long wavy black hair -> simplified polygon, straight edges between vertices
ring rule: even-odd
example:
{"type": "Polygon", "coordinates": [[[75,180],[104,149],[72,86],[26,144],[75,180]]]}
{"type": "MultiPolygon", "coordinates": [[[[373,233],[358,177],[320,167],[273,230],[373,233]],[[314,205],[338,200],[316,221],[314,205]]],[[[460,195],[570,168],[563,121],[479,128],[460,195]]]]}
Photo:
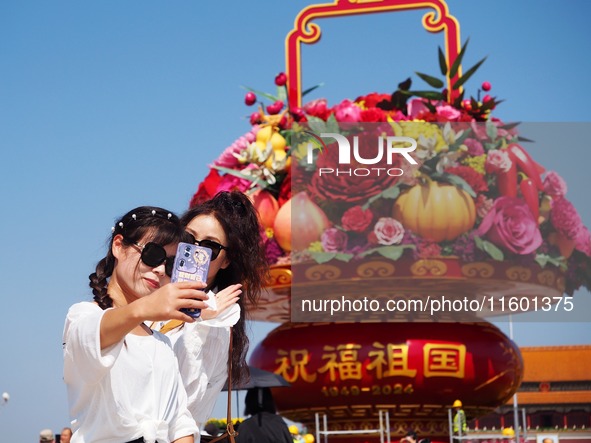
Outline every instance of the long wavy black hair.
{"type": "Polygon", "coordinates": [[[174,213],[163,208],[148,206],[142,206],[131,210],[116,221],[110,239],[107,255],[97,263],[95,272],[89,275],[89,285],[92,289],[94,300],[103,310],[113,306],[113,301],[107,291],[108,283],[115,266],[115,258],[112,252],[112,247],[115,236],[119,234],[123,236],[122,244],[130,246],[144,239],[157,243],[163,246],[181,241],[187,238],[179,219],[174,213]]]}
{"type": "Polygon", "coordinates": [[[233,328],[233,354],[228,356],[232,361],[232,375],[233,383],[240,384],[247,381],[249,377],[248,367],[246,360],[249,342],[245,329],[245,317],[249,316],[245,308],[244,295],[252,305],[256,305],[268,276],[268,267],[261,235],[261,229],[256,210],[247,196],[238,191],[224,191],[218,193],[211,199],[194,206],[181,216],[181,224],[186,227],[195,217],[202,215],[209,215],[215,217],[222,227],[226,235],[227,241],[227,257],[230,263],[226,269],[219,269],[212,284],[220,290],[233,284],[241,283],[243,293],[238,302],[243,314],[233,328]]]}

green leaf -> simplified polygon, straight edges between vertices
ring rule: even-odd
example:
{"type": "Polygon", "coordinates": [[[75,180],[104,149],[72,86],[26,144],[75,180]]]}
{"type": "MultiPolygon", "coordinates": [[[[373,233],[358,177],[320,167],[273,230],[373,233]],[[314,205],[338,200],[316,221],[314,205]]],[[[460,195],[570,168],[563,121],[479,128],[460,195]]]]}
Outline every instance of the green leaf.
{"type": "Polygon", "coordinates": [[[499,261],[504,261],[504,255],[502,251],[496,246],[492,243],[486,240],[484,240],[477,236],[474,237],[476,247],[485,252],[489,254],[494,260],[499,261]]]}
{"type": "Polygon", "coordinates": [[[549,264],[553,265],[562,269],[565,271],[567,270],[567,263],[563,257],[553,257],[546,254],[536,254],[535,261],[543,268],[549,264]]]}
{"type": "Polygon", "coordinates": [[[303,91],[301,95],[302,95],[302,97],[312,92],[318,88],[323,87],[325,83],[323,82],[319,84],[311,87],[303,91]]]}
{"type": "Polygon", "coordinates": [[[212,165],[211,168],[216,169],[225,173],[250,181],[255,185],[259,186],[263,189],[267,188],[270,185],[265,181],[260,179],[260,178],[245,174],[240,171],[219,166],[215,165],[212,165]]]}
{"type": "Polygon", "coordinates": [[[485,112],[495,107],[499,104],[503,102],[505,100],[498,100],[497,102],[496,98],[492,98],[492,99],[485,102],[480,106],[480,111],[484,113],[485,112]]]}
{"type": "Polygon", "coordinates": [[[241,87],[256,94],[260,96],[262,96],[274,102],[278,100],[279,98],[268,93],[262,92],[246,86],[243,86],[241,87]]]}
{"type": "Polygon", "coordinates": [[[428,84],[433,87],[438,89],[443,87],[444,86],[444,82],[437,78],[429,75],[418,72],[415,72],[417,76],[418,76],[428,84]]]}
{"type": "Polygon", "coordinates": [[[287,100],[287,90],[285,86],[278,86],[277,89],[277,98],[285,103],[287,100]]]}
{"type": "Polygon", "coordinates": [[[380,248],[377,252],[384,257],[393,260],[397,260],[403,255],[404,251],[404,246],[397,246],[391,245],[393,246],[387,246],[380,248]]]}
{"type": "Polygon", "coordinates": [[[400,192],[400,188],[397,184],[383,191],[378,194],[371,197],[368,200],[362,207],[363,210],[367,210],[372,203],[381,198],[395,199],[399,196],[400,192]]]}
{"type": "Polygon", "coordinates": [[[485,57],[477,63],[471,68],[453,85],[452,89],[456,90],[462,86],[476,71],[482,64],[486,59],[488,57],[485,57]]]}
{"type": "Polygon", "coordinates": [[[335,259],[345,262],[349,262],[353,257],[354,256],[353,254],[341,253],[337,253],[335,257],[335,259]]]}
{"type": "Polygon", "coordinates": [[[334,114],[331,114],[327,120],[326,123],[326,132],[335,133],[340,133],[340,128],[337,120],[334,114]]]}
{"type": "Polygon", "coordinates": [[[424,105],[428,108],[430,112],[435,113],[436,113],[436,107],[429,102],[423,102],[424,105]]]}
{"type": "Polygon", "coordinates": [[[341,261],[346,262],[350,261],[354,254],[341,253],[331,252],[307,251],[310,255],[317,263],[322,264],[334,259],[341,261]]]}
{"type": "Polygon", "coordinates": [[[382,192],[381,194],[383,198],[392,199],[396,199],[400,194],[400,189],[398,185],[395,185],[391,187],[382,192]]]}
{"type": "Polygon", "coordinates": [[[324,133],[329,132],[327,129],[327,124],[321,119],[317,117],[313,116],[309,116],[307,117],[308,123],[308,125],[312,131],[318,135],[320,135],[320,133],[324,133]]]}
{"type": "Polygon", "coordinates": [[[469,128],[464,130],[461,136],[457,138],[455,142],[450,146],[450,150],[454,151],[458,149],[464,142],[472,133],[472,130],[473,129],[469,128]]]}
{"type": "Polygon", "coordinates": [[[438,181],[443,181],[458,187],[468,193],[471,197],[476,198],[476,194],[469,184],[465,180],[459,176],[446,172],[440,173],[432,173],[430,177],[438,181]]]}
{"type": "Polygon", "coordinates": [[[450,69],[449,76],[449,78],[454,78],[457,73],[460,66],[465,53],[469,42],[469,38],[468,38],[462,47],[459,54],[458,55],[454,61],[450,69]]]}
{"type": "Polygon", "coordinates": [[[310,255],[317,263],[322,264],[327,262],[331,260],[336,257],[336,253],[334,252],[327,252],[307,251],[310,255]]]}
{"type": "Polygon", "coordinates": [[[393,245],[389,246],[383,246],[367,250],[360,254],[361,257],[365,257],[372,254],[377,252],[384,257],[393,260],[398,260],[403,254],[405,249],[413,249],[416,247],[413,245],[393,245]]]}
{"type": "Polygon", "coordinates": [[[497,139],[498,135],[498,129],[495,124],[491,121],[487,121],[486,124],[486,132],[489,139],[493,141],[497,139]]]}
{"type": "Polygon", "coordinates": [[[512,129],[522,123],[520,122],[514,122],[516,123],[511,123],[505,124],[499,127],[502,129],[508,130],[512,129]]]}
{"type": "Polygon", "coordinates": [[[465,90],[462,90],[458,97],[455,100],[453,104],[453,106],[457,108],[461,108],[462,106],[462,101],[464,100],[465,90]]]}
{"type": "Polygon", "coordinates": [[[398,84],[398,89],[402,91],[408,91],[410,88],[412,84],[412,80],[410,77],[398,84]]]}
{"type": "Polygon", "coordinates": [[[445,76],[447,73],[448,69],[445,55],[442,50],[441,47],[438,47],[438,51],[439,65],[441,74],[445,76]]]}
{"type": "Polygon", "coordinates": [[[400,91],[406,94],[411,95],[432,100],[445,100],[445,96],[440,92],[436,91],[400,91]]]}

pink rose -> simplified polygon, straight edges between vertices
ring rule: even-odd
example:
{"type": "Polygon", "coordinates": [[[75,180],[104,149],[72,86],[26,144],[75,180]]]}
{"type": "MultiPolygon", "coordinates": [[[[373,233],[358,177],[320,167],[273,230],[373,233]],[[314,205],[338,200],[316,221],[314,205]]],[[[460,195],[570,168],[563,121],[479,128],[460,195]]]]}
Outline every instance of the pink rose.
{"type": "Polygon", "coordinates": [[[461,112],[455,108],[449,105],[445,105],[441,106],[436,106],[436,114],[441,117],[447,121],[455,121],[459,119],[461,115],[461,112]]]}
{"type": "Polygon", "coordinates": [[[409,118],[414,119],[423,112],[429,112],[429,110],[422,99],[415,98],[411,100],[407,103],[407,113],[409,118]]]}
{"type": "Polygon", "coordinates": [[[321,238],[321,243],[324,251],[329,252],[339,252],[344,251],[347,245],[347,240],[348,238],[346,233],[336,228],[329,228],[322,233],[321,238]]]}
{"type": "Polygon", "coordinates": [[[464,141],[464,145],[468,148],[468,154],[474,156],[479,156],[484,154],[485,152],[483,147],[481,143],[477,140],[472,138],[469,138],[464,141]]]}
{"type": "Polygon", "coordinates": [[[553,171],[549,171],[545,177],[543,184],[544,187],[543,191],[547,194],[555,198],[560,198],[565,196],[567,192],[567,187],[566,183],[562,177],[557,173],[553,171]]]}
{"type": "Polygon", "coordinates": [[[349,100],[344,100],[338,105],[334,109],[336,120],[340,122],[359,122],[361,117],[361,109],[355,104],[349,100]]]}
{"type": "Polygon", "coordinates": [[[581,218],[573,204],[565,198],[559,198],[553,202],[553,204],[550,216],[550,220],[555,229],[565,237],[570,240],[576,240],[584,227],[581,218]]]}
{"type": "Polygon", "coordinates": [[[354,206],[345,211],[342,217],[341,221],[343,228],[347,231],[359,232],[363,232],[367,228],[371,222],[373,218],[373,213],[368,209],[364,210],[359,206],[354,206]]]}
{"type": "Polygon", "coordinates": [[[521,255],[529,254],[535,251],[542,243],[542,238],[538,225],[525,201],[521,199],[512,197],[505,196],[497,199],[477,230],[479,236],[485,236],[494,244],[508,251],[521,255]]]}
{"type": "Polygon", "coordinates": [[[489,150],[486,160],[485,167],[486,172],[490,174],[495,174],[501,172],[507,172],[511,169],[512,165],[512,161],[508,154],[506,150],[489,150]]]}
{"type": "Polygon", "coordinates": [[[373,231],[379,244],[388,245],[398,244],[402,241],[404,234],[404,228],[400,222],[390,217],[381,217],[374,227],[373,231]]]}
{"type": "Polygon", "coordinates": [[[313,116],[318,117],[325,120],[329,117],[330,111],[327,106],[327,99],[316,99],[304,105],[303,108],[306,114],[313,116]]]}

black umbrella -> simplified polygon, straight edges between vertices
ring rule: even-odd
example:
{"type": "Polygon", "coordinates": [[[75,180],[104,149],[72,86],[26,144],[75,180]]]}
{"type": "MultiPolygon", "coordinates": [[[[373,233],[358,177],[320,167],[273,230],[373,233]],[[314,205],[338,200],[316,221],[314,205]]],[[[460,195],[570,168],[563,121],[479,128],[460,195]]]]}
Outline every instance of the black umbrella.
{"type": "MultiPolygon", "coordinates": [[[[253,366],[249,366],[250,376],[250,380],[245,384],[239,386],[233,383],[232,390],[247,390],[252,388],[275,387],[288,387],[292,385],[282,376],[253,366]]],[[[227,381],[222,390],[227,391],[227,381]]]]}

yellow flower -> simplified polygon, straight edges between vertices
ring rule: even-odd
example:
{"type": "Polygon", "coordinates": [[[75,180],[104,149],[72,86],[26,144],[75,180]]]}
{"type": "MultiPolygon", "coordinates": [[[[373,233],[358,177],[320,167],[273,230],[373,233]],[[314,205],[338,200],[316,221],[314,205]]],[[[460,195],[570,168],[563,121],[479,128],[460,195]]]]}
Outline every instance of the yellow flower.
{"type": "Polygon", "coordinates": [[[486,175],[485,166],[486,158],[486,154],[474,157],[467,157],[461,161],[461,163],[472,168],[477,172],[483,175],[486,175]]]}
{"type": "MultiPolygon", "coordinates": [[[[392,122],[390,123],[397,136],[406,136],[418,140],[420,138],[425,141],[425,146],[422,146],[423,149],[427,149],[436,152],[445,151],[448,147],[446,142],[438,125],[419,121],[402,121],[398,122],[392,122]]],[[[421,149],[420,145],[417,149],[421,149]]]]}
{"type": "Polygon", "coordinates": [[[324,252],[321,242],[317,241],[315,242],[313,242],[309,245],[308,250],[314,252],[324,252]]]}

